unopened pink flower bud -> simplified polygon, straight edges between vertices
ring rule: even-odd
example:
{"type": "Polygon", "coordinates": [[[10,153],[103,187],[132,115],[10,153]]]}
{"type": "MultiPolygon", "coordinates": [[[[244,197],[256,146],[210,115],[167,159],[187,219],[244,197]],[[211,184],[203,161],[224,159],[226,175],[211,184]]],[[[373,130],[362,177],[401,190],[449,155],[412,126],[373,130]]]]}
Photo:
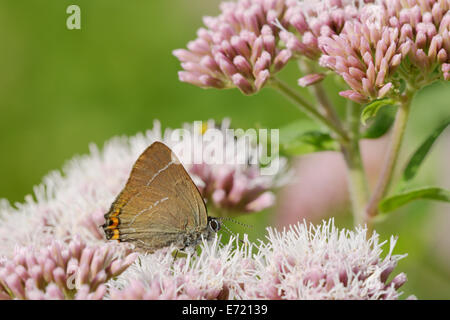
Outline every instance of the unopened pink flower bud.
{"type": "Polygon", "coordinates": [[[313,85],[321,81],[325,78],[325,74],[319,73],[315,73],[317,74],[310,74],[303,77],[298,80],[298,85],[302,87],[306,87],[312,85],[313,85]]]}

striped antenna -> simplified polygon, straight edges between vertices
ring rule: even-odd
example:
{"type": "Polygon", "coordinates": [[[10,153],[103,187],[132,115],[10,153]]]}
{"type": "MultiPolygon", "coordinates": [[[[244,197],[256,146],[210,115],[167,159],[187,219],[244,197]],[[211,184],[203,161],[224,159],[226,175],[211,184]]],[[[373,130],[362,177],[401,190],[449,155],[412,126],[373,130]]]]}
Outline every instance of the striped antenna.
{"type": "Polygon", "coordinates": [[[228,217],[218,217],[220,218],[216,218],[222,220],[227,220],[248,228],[253,228],[253,226],[251,225],[246,224],[233,219],[228,217]]]}
{"type": "Polygon", "coordinates": [[[222,223],[222,225],[220,226],[224,227],[225,231],[231,235],[235,237],[243,244],[244,244],[244,241],[239,238],[239,236],[238,236],[231,231],[226,225],[222,223]]]}

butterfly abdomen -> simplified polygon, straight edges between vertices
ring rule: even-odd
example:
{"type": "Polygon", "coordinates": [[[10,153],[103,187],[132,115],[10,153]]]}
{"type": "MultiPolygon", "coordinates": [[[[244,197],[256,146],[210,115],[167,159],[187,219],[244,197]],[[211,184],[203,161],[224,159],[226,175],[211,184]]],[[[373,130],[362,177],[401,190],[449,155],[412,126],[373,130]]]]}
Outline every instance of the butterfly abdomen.
{"type": "Polygon", "coordinates": [[[188,248],[195,248],[201,241],[201,232],[195,231],[196,232],[191,232],[183,234],[180,234],[178,240],[176,244],[177,246],[180,250],[184,250],[188,248]]]}

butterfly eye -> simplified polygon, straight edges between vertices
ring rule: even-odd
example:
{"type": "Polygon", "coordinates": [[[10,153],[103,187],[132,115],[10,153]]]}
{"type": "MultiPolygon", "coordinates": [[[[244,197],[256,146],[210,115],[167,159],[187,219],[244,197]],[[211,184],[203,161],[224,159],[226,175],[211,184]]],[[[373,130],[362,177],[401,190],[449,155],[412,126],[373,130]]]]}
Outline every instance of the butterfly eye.
{"type": "Polygon", "coordinates": [[[220,222],[217,220],[213,218],[212,217],[209,221],[209,226],[214,232],[218,232],[220,229],[220,222]]]}

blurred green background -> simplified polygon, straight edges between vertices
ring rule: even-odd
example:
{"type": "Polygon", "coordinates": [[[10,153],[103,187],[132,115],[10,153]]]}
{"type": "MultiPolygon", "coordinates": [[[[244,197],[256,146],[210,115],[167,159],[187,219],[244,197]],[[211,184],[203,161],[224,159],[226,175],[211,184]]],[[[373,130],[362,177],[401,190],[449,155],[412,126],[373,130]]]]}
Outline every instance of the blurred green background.
{"type": "MultiPolygon", "coordinates": [[[[2,42],[0,53],[0,198],[8,198],[12,203],[22,201],[50,170],[57,169],[76,154],[87,153],[90,141],[101,145],[114,135],[132,135],[152,127],[153,119],[159,119],[164,127],[179,127],[183,122],[230,117],[234,126],[244,128],[257,126],[278,128],[305,116],[273,90],[265,89],[256,96],[245,97],[237,90],[204,90],[178,81],[179,62],[171,54],[173,49],[184,47],[188,41],[194,39],[196,30],[201,26],[201,16],[218,14],[218,0],[137,0],[128,2],[117,0],[86,0],[70,1],[30,0],[24,1],[0,0],[0,38],[2,42]],[[67,30],[66,25],[66,9],[72,3],[81,7],[82,30],[67,30]]],[[[379,225],[378,230],[384,240],[393,234],[400,236],[395,253],[409,253],[408,257],[400,262],[397,272],[403,271],[407,273],[409,280],[403,289],[405,298],[411,293],[422,299],[450,299],[450,237],[438,240],[445,243],[435,244],[436,205],[424,202],[416,202],[395,213],[379,225]]],[[[442,119],[449,116],[450,86],[444,83],[437,83],[422,91],[415,99],[404,148],[405,154],[409,154],[442,119]]],[[[439,176],[437,163],[450,163],[449,159],[442,159],[443,149],[450,144],[439,141],[415,181],[419,185],[424,183],[433,184],[439,176]]],[[[251,230],[244,230],[255,237],[262,237],[264,226],[270,224],[273,214],[265,212],[241,219],[256,226],[251,230]]],[[[295,64],[285,69],[281,77],[294,83],[297,76],[295,64]]],[[[440,206],[441,215],[450,213],[450,206],[440,206]]],[[[342,99],[337,98],[336,103],[343,104],[342,99]]],[[[235,231],[244,231],[236,226],[235,231]]],[[[348,225],[344,218],[343,225],[348,225]]]]}

